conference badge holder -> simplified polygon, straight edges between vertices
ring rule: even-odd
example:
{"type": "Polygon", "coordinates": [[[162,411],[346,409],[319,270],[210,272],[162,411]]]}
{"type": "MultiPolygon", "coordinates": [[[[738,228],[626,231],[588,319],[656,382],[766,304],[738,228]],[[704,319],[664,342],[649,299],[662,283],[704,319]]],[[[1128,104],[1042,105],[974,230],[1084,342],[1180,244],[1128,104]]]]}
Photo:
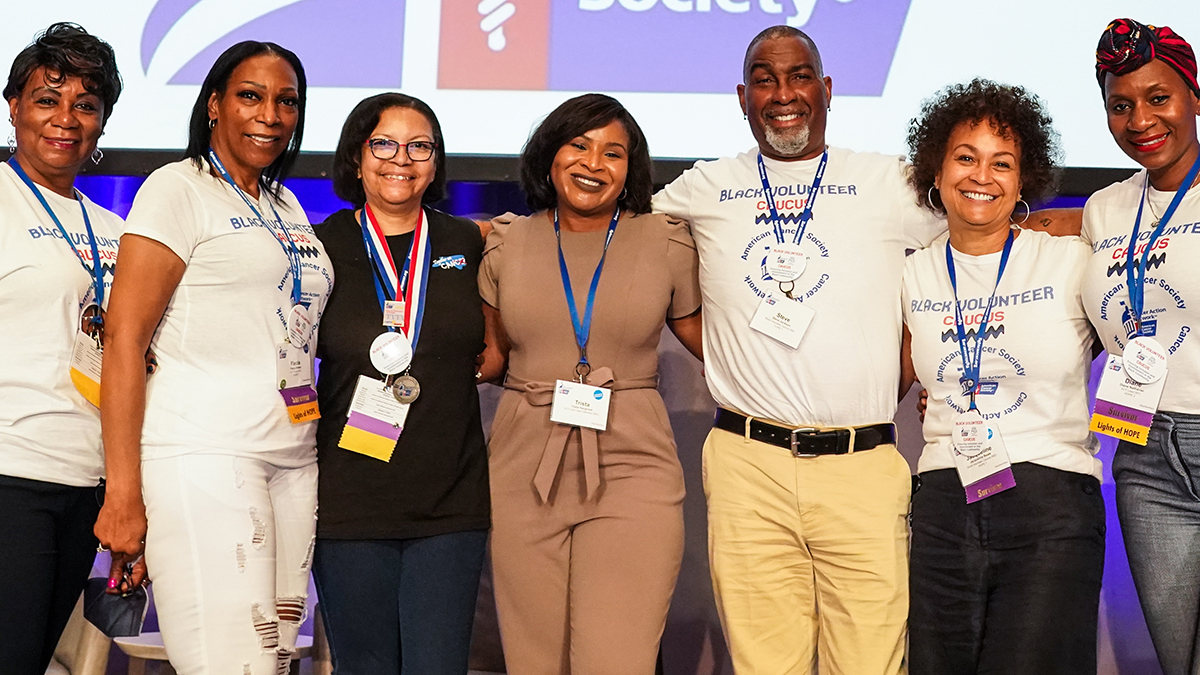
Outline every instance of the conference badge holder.
{"type": "Polygon", "coordinates": [[[599,431],[606,431],[607,420],[612,393],[610,389],[592,386],[579,381],[556,380],[550,415],[551,421],[559,424],[589,428],[599,431]]]}
{"type": "Polygon", "coordinates": [[[276,377],[279,391],[285,403],[289,419],[292,424],[300,424],[314,421],[320,418],[316,392],[313,388],[313,360],[307,346],[311,333],[311,323],[300,320],[300,315],[307,321],[307,315],[301,307],[295,306],[289,314],[288,325],[289,339],[277,344],[276,377]],[[305,324],[308,329],[303,333],[297,333],[305,324]],[[292,343],[293,336],[300,344],[292,343]]]}
{"type": "Polygon", "coordinates": [[[954,421],[952,436],[952,454],[959,477],[965,491],[968,505],[1016,486],[1008,454],[995,424],[986,423],[977,409],[970,409],[958,415],[954,421]]]}
{"type": "Polygon", "coordinates": [[[338,447],[386,462],[390,460],[406,421],[411,404],[399,401],[386,381],[360,375],[351,404],[348,418],[338,443],[338,447]]]}
{"type": "Polygon", "coordinates": [[[1151,425],[1165,386],[1167,371],[1167,353],[1154,338],[1142,336],[1131,340],[1122,355],[1109,354],[1097,389],[1095,405],[1089,427],[1091,431],[1140,445],[1147,445],[1151,425]]]}
{"type": "Polygon", "coordinates": [[[70,378],[77,391],[93,406],[100,407],[100,387],[103,351],[103,313],[96,304],[89,304],[82,312],[72,351],[70,366],[70,378]]]}
{"type": "Polygon", "coordinates": [[[769,293],[759,304],[749,324],[752,329],[769,337],[793,349],[798,347],[807,329],[815,316],[815,311],[803,303],[785,297],[779,298],[769,293]]]}

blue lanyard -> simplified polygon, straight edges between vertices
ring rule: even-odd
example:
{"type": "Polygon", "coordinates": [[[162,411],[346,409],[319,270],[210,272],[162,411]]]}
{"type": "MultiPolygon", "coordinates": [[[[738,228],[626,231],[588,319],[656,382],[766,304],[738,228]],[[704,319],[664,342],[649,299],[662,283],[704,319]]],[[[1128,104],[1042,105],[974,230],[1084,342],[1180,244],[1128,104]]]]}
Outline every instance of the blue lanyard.
{"type": "MultiPolygon", "coordinates": [[[[795,244],[801,244],[808,223],[812,217],[812,209],[819,191],[827,163],[828,151],[826,150],[822,155],[819,165],[805,201],[805,205],[794,239],[795,244]]],[[[768,204],[776,237],[778,243],[786,243],[784,228],[776,208],[762,155],[758,154],[757,163],[764,194],[764,199],[768,204]]]]}
{"type": "MultiPolygon", "coordinates": [[[[98,245],[81,195],[75,190],[75,197],[81,208],[84,225],[86,229],[92,254],[93,266],[89,268],[82,254],[72,243],[68,233],[55,213],[37,187],[20,166],[14,155],[9,161],[10,166],[36,197],[56,226],[64,241],[73,251],[83,267],[91,275],[95,300],[98,307],[103,307],[104,296],[103,269],[100,260],[98,245]]],[[[90,320],[95,326],[103,326],[103,317],[98,314],[90,320]]]]}
{"type": "Polygon", "coordinates": [[[1144,304],[1144,284],[1148,259],[1152,249],[1200,171],[1200,157],[1197,158],[1151,235],[1139,262],[1136,258],[1136,251],[1141,219],[1147,199],[1149,183],[1149,174],[1147,174],[1130,242],[1127,248],[1126,263],[1126,274],[1131,313],[1135,323],[1134,334],[1127,336],[1132,339],[1141,333],[1141,320],[1144,304]]]}
{"type": "Polygon", "coordinates": [[[603,251],[592,278],[589,290],[585,311],[581,322],[576,304],[568,269],[561,246],[561,232],[556,208],[553,221],[558,245],[558,258],[562,281],[576,339],[580,352],[580,361],[575,370],[581,381],[590,371],[590,365],[587,360],[586,349],[589,338],[596,293],[608,250],[619,220],[620,208],[616,208],[607,231],[603,251]]]}
{"type": "MultiPolygon", "coordinates": [[[[431,258],[431,239],[426,237],[424,255],[416,250],[418,234],[415,230],[408,255],[405,260],[399,279],[399,287],[390,297],[381,279],[385,278],[384,261],[380,259],[380,253],[375,251],[371,244],[366,211],[367,207],[365,203],[359,217],[365,246],[372,265],[372,276],[378,302],[382,313],[387,301],[402,293],[406,294],[406,301],[410,300],[413,294],[408,290],[410,271],[418,257],[423,261],[431,258]]],[[[413,326],[405,326],[411,346],[415,350],[419,339],[424,311],[429,274],[421,275],[421,287],[417,303],[418,307],[413,319],[413,326]]],[[[386,326],[388,332],[395,332],[395,326],[386,326]]],[[[386,238],[381,242],[386,245],[386,238]]]]}
{"type": "Polygon", "coordinates": [[[969,355],[966,345],[967,339],[964,319],[958,299],[956,274],[951,245],[948,239],[946,245],[946,262],[954,296],[955,316],[959,348],[963,366],[963,378],[964,394],[969,395],[969,410],[976,410],[975,393],[979,383],[983,343],[986,335],[986,331],[998,287],[1009,258],[1015,237],[1014,231],[1010,230],[1004,246],[996,278],[996,282],[977,330],[974,348],[969,355]]]}
{"type": "Polygon", "coordinates": [[[225,168],[214,151],[210,149],[208,153],[209,161],[218,171],[223,179],[232,186],[254,215],[259,219],[281,246],[288,260],[292,276],[292,302],[293,306],[302,304],[301,281],[301,262],[299,252],[276,208],[268,197],[268,203],[282,232],[282,237],[276,234],[275,230],[270,221],[263,217],[253,202],[235,182],[225,168]]]}

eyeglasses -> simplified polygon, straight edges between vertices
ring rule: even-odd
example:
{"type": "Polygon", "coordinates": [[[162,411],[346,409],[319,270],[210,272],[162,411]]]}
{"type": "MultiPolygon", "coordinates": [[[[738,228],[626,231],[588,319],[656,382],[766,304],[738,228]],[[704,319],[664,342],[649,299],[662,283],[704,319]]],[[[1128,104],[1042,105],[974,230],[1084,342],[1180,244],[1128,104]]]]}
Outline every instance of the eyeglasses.
{"type": "Polygon", "coordinates": [[[373,138],[366,142],[373,156],[381,160],[389,160],[396,157],[401,147],[405,148],[408,158],[415,162],[428,161],[432,156],[437,144],[430,141],[414,141],[404,144],[390,139],[380,138],[373,138]]]}

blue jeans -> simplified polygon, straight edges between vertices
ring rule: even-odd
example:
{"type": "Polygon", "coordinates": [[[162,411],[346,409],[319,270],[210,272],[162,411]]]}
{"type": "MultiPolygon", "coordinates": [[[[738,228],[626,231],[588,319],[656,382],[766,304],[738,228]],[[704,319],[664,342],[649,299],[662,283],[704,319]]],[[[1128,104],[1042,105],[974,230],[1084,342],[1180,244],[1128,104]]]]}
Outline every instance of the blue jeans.
{"type": "Polygon", "coordinates": [[[318,539],[315,550],[313,573],[329,643],[335,675],[466,675],[475,607],[488,534],[485,530],[477,530],[404,540],[346,540],[318,539]]]}
{"type": "Polygon", "coordinates": [[[912,537],[910,570],[909,675],[1095,675],[1099,597],[1104,560],[1105,514],[1099,483],[1094,477],[1028,463],[1013,464],[1016,487],[969,505],[956,472],[952,469],[925,472],[912,502],[912,537]]]}
{"type": "Polygon", "coordinates": [[[1112,465],[1116,486],[1117,507],[1134,582],[1146,620],[1164,675],[1194,675],[1200,667],[1200,547],[1200,416],[1161,411],[1155,416],[1147,445],[1141,446],[1123,441],[1118,446],[1112,465]]]}

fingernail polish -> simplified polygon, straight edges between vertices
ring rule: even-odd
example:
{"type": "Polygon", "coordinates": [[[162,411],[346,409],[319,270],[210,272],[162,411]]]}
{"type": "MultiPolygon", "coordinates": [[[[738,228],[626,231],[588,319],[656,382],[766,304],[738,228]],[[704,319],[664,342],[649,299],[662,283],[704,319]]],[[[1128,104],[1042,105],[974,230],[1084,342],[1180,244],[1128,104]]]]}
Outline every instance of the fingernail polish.
{"type": "Polygon", "coordinates": [[[117,587],[117,580],[114,578],[110,578],[108,582],[108,587],[109,589],[113,589],[117,587]]]}

